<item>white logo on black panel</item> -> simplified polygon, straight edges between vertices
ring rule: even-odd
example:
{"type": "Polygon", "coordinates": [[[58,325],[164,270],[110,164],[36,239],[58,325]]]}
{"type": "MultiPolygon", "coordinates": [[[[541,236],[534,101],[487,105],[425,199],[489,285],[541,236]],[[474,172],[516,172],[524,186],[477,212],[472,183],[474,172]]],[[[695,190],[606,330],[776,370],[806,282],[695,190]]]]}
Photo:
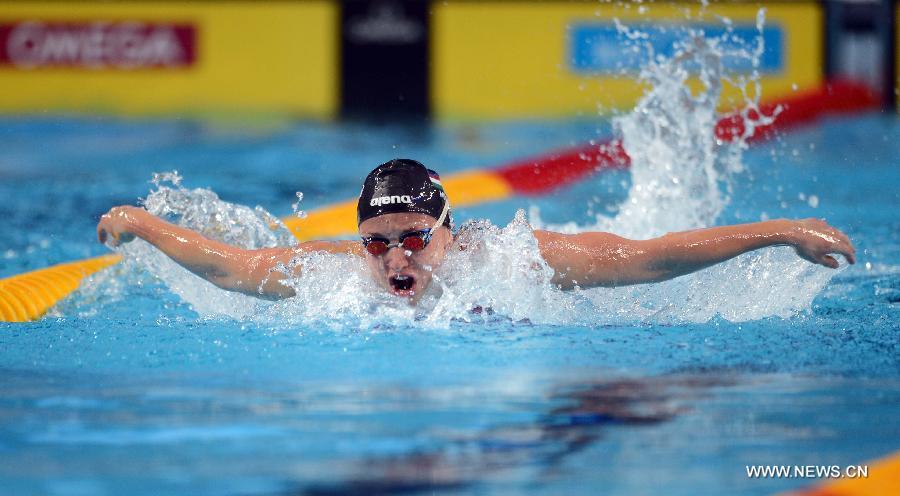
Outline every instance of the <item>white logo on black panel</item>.
{"type": "Polygon", "coordinates": [[[359,43],[388,44],[409,44],[417,42],[423,37],[424,29],[420,22],[406,16],[401,5],[394,2],[375,2],[371,6],[366,16],[355,18],[349,21],[348,34],[350,40],[359,43]]]}

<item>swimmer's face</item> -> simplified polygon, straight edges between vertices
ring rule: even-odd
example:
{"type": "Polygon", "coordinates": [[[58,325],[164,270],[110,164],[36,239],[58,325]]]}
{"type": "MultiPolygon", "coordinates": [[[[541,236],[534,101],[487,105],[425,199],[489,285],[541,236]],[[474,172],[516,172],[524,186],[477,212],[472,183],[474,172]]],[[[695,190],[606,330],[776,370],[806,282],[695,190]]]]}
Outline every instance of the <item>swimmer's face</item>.
{"type": "MultiPolygon", "coordinates": [[[[410,252],[400,247],[392,247],[382,255],[376,256],[364,251],[367,264],[374,279],[392,294],[407,298],[416,302],[431,282],[433,273],[443,261],[452,241],[452,236],[448,228],[441,226],[433,234],[431,240],[425,248],[416,252],[410,252]]],[[[391,243],[396,243],[401,235],[414,231],[429,229],[436,223],[436,219],[426,214],[416,213],[395,213],[383,215],[369,219],[360,224],[359,229],[361,237],[377,237],[389,239],[391,243]]]]}

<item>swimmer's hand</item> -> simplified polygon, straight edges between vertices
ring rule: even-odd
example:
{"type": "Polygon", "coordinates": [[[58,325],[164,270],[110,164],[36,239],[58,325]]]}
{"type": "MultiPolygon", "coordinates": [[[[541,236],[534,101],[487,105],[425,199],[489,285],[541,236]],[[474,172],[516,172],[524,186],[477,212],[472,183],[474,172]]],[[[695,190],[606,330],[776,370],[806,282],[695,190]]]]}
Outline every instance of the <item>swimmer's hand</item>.
{"type": "Polygon", "coordinates": [[[99,242],[111,247],[115,247],[133,240],[135,236],[132,230],[139,216],[148,214],[145,210],[132,206],[118,206],[113,208],[101,217],[97,227],[97,234],[99,242]]]}
{"type": "Polygon", "coordinates": [[[855,249],[849,239],[844,233],[829,225],[824,220],[813,218],[792,221],[794,225],[788,235],[788,241],[800,257],[811,262],[835,269],[839,267],[839,263],[833,254],[843,255],[850,264],[855,264],[855,249]]]}

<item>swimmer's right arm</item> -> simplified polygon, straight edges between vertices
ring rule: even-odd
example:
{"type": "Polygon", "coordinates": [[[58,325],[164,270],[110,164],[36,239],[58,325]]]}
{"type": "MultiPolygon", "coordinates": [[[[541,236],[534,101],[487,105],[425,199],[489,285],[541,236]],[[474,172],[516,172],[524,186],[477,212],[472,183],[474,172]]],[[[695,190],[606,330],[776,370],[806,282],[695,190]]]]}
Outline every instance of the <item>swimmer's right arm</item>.
{"type": "Polygon", "coordinates": [[[294,290],[280,283],[286,275],[272,269],[281,264],[287,265],[297,254],[308,251],[325,251],[333,253],[359,253],[359,244],[346,241],[313,241],[290,247],[281,247],[252,250],[244,249],[206,238],[197,232],[167,222],[138,207],[120,206],[112,209],[100,219],[97,229],[98,240],[114,247],[138,237],[150,243],[186,269],[221,288],[267,299],[280,299],[294,296],[294,290]]]}

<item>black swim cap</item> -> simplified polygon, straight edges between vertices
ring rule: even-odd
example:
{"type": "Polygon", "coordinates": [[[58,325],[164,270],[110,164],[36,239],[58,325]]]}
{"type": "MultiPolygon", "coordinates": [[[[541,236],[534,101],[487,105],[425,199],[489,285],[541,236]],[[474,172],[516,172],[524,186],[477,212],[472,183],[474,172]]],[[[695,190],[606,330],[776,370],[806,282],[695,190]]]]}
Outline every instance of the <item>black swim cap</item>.
{"type": "MultiPolygon", "coordinates": [[[[447,197],[437,173],[427,168],[418,161],[407,159],[395,159],[378,166],[366,177],[360,195],[358,205],[358,225],[368,219],[390,213],[423,213],[439,219],[447,201],[447,197]]],[[[447,228],[451,227],[449,211],[443,223],[447,228]]]]}

